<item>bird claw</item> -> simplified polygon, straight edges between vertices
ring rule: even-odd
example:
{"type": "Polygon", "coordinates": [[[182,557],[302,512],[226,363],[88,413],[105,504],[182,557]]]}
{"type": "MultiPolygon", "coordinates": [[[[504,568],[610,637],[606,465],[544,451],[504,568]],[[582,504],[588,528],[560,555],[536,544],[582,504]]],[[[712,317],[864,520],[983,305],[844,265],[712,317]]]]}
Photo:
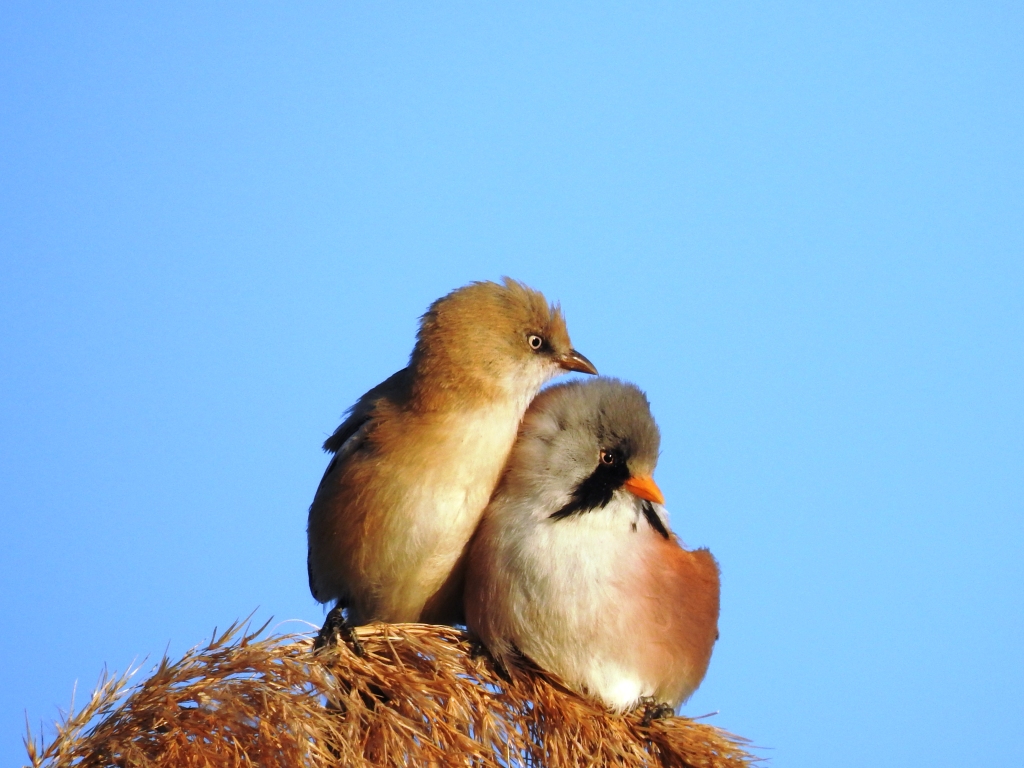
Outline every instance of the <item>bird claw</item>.
{"type": "Polygon", "coordinates": [[[471,637],[469,644],[469,650],[470,658],[475,661],[490,659],[493,672],[502,680],[507,683],[512,683],[511,674],[504,661],[500,658],[491,655],[490,651],[479,638],[471,637]]]}
{"type": "Polygon", "coordinates": [[[469,640],[469,654],[472,659],[476,660],[489,657],[489,652],[483,642],[477,638],[471,636],[469,640]]]}
{"type": "Polygon", "coordinates": [[[637,704],[644,706],[644,713],[640,724],[645,727],[650,726],[654,720],[666,718],[675,714],[674,708],[664,703],[656,701],[653,697],[643,697],[637,704]]]}
{"type": "Polygon", "coordinates": [[[351,648],[355,655],[361,657],[365,656],[365,650],[354,629],[346,620],[340,606],[335,606],[328,614],[324,623],[313,643],[313,652],[326,648],[334,647],[344,640],[351,648]]]}

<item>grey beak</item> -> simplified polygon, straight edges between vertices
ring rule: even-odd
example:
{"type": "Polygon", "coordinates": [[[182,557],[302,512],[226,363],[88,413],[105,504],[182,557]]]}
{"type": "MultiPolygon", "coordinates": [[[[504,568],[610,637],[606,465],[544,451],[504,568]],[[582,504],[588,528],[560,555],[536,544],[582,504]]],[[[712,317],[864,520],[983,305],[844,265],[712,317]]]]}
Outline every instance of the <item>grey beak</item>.
{"type": "Polygon", "coordinates": [[[559,365],[564,369],[570,371],[575,371],[595,375],[599,374],[596,367],[583,355],[575,350],[570,350],[570,352],[558,359],[559,365]]]}

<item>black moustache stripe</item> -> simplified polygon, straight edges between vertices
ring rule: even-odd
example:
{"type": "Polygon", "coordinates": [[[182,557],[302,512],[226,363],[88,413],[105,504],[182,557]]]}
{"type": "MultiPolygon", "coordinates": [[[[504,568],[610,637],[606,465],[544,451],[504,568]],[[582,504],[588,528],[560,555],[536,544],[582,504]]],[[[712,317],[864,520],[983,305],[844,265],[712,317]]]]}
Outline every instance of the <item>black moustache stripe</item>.
{"type": "MultiPolygon", "coordinates": [[[[588,478],[575,487],[567,504],[551,516],[551,520],[562,520],[573,515],[579,515],[606,507],[616,489],[621,488],[630,477],[629,471],[623,463],[610,467],[600,463],[588,478]]],[[[645,500],[642,507],[644,519],[664,539],[669,539],[669,530],[654,510],[654,505],[645,500]]]]}
{"type": "Polygon", "coordinates": [[[644,500],[642,507],[643,515],[653,529],[659,533],[664,539],[669,539],[669,533],[662,521],[655,511],[653,505],[650,501],[644,500]]]}
{"type": "MultiPolygon", "coordinates": [[[[550,516],[550,519],[558,520],[604,508],[610,501],[616,489],[621,488],[630,475],[624,462],[614,466],[599,465],[592,474],[576,487],[569,502],[550,516]]],[[[669,532],[655,511],[651,501],[643,500],[642,509],[644,517],[654,530],[664,538],[669,539],[669,532]]]]}
{"type": "Polygon", "coordinates": [[[615,491],[622,486],[629,477],[629,471],[624,462],[619,462],[614,465],[599,464],[592,474],[576,487],[569,502],[563,507],[549,517],[557,520],[603,508],[609,503],[615,491]]]}

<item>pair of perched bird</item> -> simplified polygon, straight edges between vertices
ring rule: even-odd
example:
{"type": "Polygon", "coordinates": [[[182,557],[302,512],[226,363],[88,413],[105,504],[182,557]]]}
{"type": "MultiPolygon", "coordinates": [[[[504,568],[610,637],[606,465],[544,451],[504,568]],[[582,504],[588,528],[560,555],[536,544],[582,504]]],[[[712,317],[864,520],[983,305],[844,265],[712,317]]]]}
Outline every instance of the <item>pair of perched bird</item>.
{"type": "Polygon", "coordinates": [[[336,603],[320,635],[370,621],[466,624],[501,664],[521,653],[574,689],[596,697],[616,711],[651,702],[675,708],[693,692],[704,677],[717,634],[719,579],[717,564],[707,550],[685,551],[670,530],[661,492],[653,479],[661,439],[644,394],[635,386],[609,378],[566,383],[538,392],[544,383],[567,370],[597,375],[596,368],[572,347],[560,310],[524,284],[507,279],[502,284],[481,281],[458,289],[433,303],[423,317],[409,365],[363,395],[323,447],[333,453],[308,514],[308,570],[311,593],[321,603],[336,603]]]}

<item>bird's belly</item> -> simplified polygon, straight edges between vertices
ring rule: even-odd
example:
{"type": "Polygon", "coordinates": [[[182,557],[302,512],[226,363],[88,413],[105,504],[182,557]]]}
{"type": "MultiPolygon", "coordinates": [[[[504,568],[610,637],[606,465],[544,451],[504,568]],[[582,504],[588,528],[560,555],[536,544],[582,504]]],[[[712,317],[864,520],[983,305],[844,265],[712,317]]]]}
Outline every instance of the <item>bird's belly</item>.
{"type": "Polygon", "coordinates": [[[530,545],[521,550],[532,562],[524,562],[519,572],[524,577],[516,613],[521,619],[514,643],[539,664],[602,698],[615,709],[625,709],[643,696],[652,695],[657,685],[645,672],[643,661],[645,638],[644,626],[638,626],[636,606],[642,586],[637,583],[642,570],[640,538],[649,532],[633,530],[636,514],[634,504],[613,501],[605,509],[564,519],[537,521],[530,545]]]}

